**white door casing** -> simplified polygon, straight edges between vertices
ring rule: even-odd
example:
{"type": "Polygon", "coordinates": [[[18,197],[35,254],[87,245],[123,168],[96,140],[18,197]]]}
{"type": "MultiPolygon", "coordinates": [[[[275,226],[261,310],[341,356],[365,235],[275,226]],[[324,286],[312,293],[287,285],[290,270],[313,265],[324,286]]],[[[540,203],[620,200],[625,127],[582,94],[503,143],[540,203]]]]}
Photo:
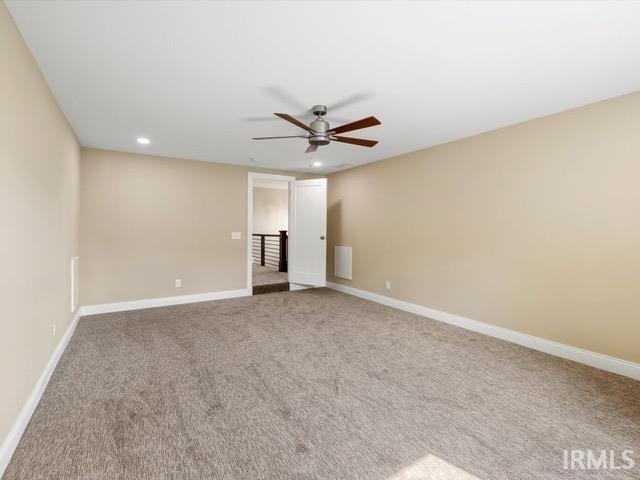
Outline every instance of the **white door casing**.
{"type": "Polygon", "coordinates": [[[283,181],[291,183],[295,180],[295,177],[253,172],[248,172],[247,191],[247,236],[246,240],[247,258],[247,290],[251,295],[252,289],[252,245],[253,223],[253,191],[255,180],[283,181]]]}
{"type": "Polygon", "coordinates": [[[290,183],[290,205],[288,267],[289,282],[291,283],[321,287],[326,286],[326,245],[327,195],[327,178],[294,181],[290,183]]]}

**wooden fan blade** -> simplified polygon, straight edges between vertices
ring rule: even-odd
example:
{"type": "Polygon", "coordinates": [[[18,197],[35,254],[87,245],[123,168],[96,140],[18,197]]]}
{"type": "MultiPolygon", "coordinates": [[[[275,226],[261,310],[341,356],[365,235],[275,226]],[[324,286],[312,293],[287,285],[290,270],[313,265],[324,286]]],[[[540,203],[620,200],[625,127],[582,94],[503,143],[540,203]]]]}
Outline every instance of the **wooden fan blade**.
{"type": "Polygon", "coordinates": [[[318,145],[314,144],[310,144],[308,148],[306,149],[305,153],[311,153],[317,151],[318,147],[318,145]]]}
{"type": "Polygon", "coordinates": [[[252,139],[256,140],[273,139],[292,138],[307,138],[306,136],[300,135],[295,135],[293,136],[283,136],[263,137],[253,137],[252,139]]]}
{"type": "Polygon", "coordinates": [[[308,127],[308,126],[289,115],[284,113],[273,113],[277,116],[299,127],[312,133],[314,133],[313,130],[308,127]]]}
{"type": "Polygon", "coordinates": [[[376,145],[378,141],[369,140],[356,138],[332,136],[330,140],[346,143],[362,146],[368,147],[372,147],[376,145]]]}
{"type": "Polygon", "coordinates": [[[343,133],[351,131],[370,127],[381,124],[381,122],[371,115],[370,117],[365,118],[336,128],[332,128],[331,131],[336,134],[343,133]]]}

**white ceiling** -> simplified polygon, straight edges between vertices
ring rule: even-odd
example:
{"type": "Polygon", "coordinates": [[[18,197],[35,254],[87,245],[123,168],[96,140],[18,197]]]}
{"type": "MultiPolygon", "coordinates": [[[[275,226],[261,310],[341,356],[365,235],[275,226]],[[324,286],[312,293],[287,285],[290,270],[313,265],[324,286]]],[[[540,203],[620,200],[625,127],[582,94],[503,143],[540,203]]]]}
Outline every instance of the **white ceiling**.
{"type": "Polygon", "coordinates": [[[321,160],[323,173],[386,158],[640,89],[640,2],[538,2],[526,3],[504,2],[320,2],[22,1],[8,0],[8,6],[83,146],[303,171],[314,161],[321,160]],[[281,119],[259,120],[280,111],[311,120],[305,110],[315,104],[335,105],[345,99],[360,100],[330,111],[326,118],[333,126],[374,114],[383,124],[347,135],[381,141],[374,149],[334,143],[313,154],[305,154],[305,139],[251,141],[252,136],[291,135],[305,133],[281,119]],[[148,136],[153,143],[145,147],[135,144],[137,136],[148,136]]]}

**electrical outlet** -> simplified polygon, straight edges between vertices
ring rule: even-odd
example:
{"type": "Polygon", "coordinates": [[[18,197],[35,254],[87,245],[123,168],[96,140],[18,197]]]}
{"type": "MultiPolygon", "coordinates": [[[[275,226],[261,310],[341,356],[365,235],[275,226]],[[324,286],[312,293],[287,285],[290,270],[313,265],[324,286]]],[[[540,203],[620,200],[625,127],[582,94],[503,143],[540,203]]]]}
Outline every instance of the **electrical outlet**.
{"type": "Polygon", "coordinates": [[[182,284],[181,279],[176,279],[175,282],[175,287],[177,288],[181,288],[182,284]]]}
{"type": "Polygon", "coordinates": [[[385,287],[387,290],[391,290],[391,282],[390,280],[386,280],[385,287]]]}

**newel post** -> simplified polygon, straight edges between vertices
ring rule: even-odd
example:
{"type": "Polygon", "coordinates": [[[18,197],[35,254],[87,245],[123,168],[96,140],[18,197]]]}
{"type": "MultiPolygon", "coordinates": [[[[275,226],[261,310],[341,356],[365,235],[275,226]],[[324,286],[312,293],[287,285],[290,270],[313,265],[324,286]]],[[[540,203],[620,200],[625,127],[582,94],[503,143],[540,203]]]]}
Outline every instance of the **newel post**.
{"type": "Polygon", "coordinates": [[[279,230],[279,272],[287,272],[287,230],[279,230]]]}

